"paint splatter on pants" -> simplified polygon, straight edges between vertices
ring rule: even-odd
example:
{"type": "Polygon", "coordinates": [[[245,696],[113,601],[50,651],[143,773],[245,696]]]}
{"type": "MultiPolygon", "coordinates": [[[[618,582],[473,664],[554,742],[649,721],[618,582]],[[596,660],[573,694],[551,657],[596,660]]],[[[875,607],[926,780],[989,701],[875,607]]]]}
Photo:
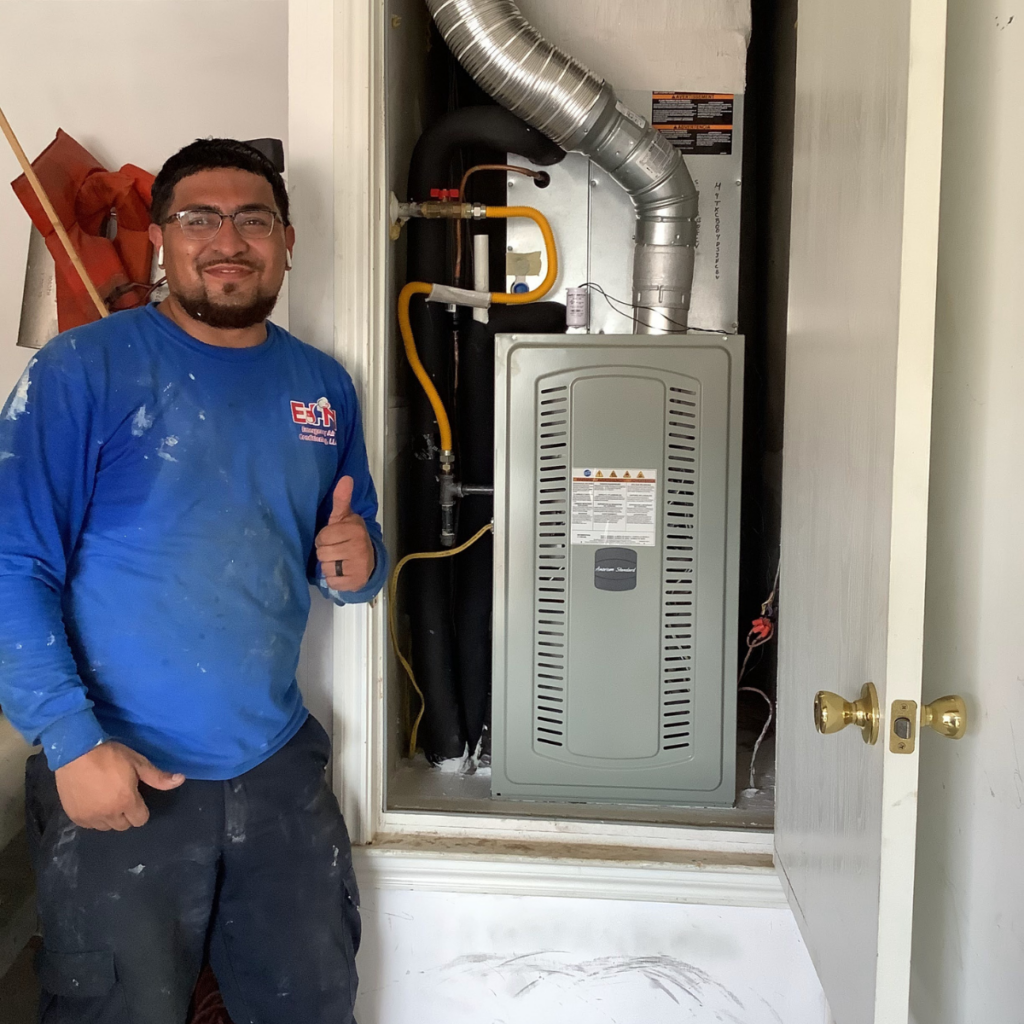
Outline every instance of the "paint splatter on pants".
{"type": "Polygon", "coordinates": [[[357,981],[355,958],[360,938],[358,899],[347,832],[336,801],[323,776],[331,745],[323,728],[311,717],[291,742],[262,765],[228,782],[189,781],[167,794],[141,787],[152,816],[145,826],[122,832],[100,832],[75,827],[61,809],[53,774],[39,754],[29,760],[26,783],[27,807],[44,940],[38,964],[41,985],[40,1024],[183,1024],[204,957],[209,957],[234,1024],[351,1024],[357,981]]]}

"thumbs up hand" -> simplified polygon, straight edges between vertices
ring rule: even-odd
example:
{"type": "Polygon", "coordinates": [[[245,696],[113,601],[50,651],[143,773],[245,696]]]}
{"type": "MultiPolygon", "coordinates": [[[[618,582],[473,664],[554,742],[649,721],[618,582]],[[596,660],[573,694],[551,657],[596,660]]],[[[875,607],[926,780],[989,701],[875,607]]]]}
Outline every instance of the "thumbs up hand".
{"type": "Polygon", "coordinates": [[[354,592],[364,588],[372,575],[375,564],[374,549],[363,519],[351,509],[351,504],[354,482],[351,476],[342,476],[334,490],[332,511],[327,525],[320,531],[315,540],[316,554],[329,587],[339,592],[354,592]]]}

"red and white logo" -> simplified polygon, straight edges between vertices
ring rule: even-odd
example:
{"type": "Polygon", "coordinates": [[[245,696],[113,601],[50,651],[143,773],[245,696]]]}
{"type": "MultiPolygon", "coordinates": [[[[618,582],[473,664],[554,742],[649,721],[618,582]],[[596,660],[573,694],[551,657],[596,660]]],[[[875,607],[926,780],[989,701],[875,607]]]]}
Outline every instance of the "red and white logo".
{"type": "Polygon", "coordinates": [[[294,401],[290,403],[293,421],[298,424],[313,426],[321,426],[327,428],[334,428],[337,424],[337,413],[331,408],[329,400],[325,397],[321,397],[317,402],[307,405],[300,401],[294,401]]]}
{"type": "Polygon", "coordinates": [[[294,423],[300,425],[300,439],[331,445],[336,445],[337,414],[326,397],[322,397],[311,405],[300,401],[290,401],[291,415],[294,423]]]}

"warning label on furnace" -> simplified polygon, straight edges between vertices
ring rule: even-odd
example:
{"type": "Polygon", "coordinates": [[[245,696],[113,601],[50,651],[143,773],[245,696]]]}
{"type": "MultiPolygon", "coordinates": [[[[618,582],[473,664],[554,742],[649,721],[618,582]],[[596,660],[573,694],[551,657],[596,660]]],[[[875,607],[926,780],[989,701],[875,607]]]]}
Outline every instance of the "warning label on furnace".
{"type": "Polygon", "coordinates": [[[584,467],[572,470],[571,521],[571,544],[576,545],[609,545],[654,546],[656,542],[657,508],[657,472],[653,469],[631,469],[584,467]]]}
{"type": "Polygon", "coordinates": [[[679,92],[654,92],[652,96],[652,125],[682,152],[707,155],[727,155],[732,154],[734,103],[734,94],[685,93],[679,92]]]}

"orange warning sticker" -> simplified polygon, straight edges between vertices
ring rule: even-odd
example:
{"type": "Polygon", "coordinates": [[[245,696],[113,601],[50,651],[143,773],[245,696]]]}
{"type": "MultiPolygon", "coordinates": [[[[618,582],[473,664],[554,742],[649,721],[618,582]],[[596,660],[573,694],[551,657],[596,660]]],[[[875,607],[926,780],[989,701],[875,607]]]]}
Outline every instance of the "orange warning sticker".
{"type": "Polygon", "coordinates": [[[728,155],[732,153],[733,134],[734,94],[667,92],[653,92],[652,97],[652,125],[682,152],[704,155],[728,155]]]}
{"type": "Polygon", "coordinates": [[[571,545],[623,545],[644,547],[656,544],[657,514],[657,469],[620,469],[585,467],[573,467],[571,503],[571,545]]]}

